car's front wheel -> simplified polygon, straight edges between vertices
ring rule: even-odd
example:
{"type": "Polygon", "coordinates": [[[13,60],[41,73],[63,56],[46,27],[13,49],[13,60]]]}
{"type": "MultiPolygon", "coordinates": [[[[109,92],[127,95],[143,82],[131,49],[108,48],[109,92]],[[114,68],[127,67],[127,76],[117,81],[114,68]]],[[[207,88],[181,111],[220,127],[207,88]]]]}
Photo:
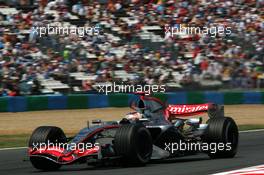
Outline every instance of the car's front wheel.
{"type": "Polygon", "coordinates": [[[118,130],[115,136],[114,142],[114,146],[116,154],[123,157],[122,158],[123,162],[135,165],[144,165],[149,162],[150,159],[152,154],[152,139],[151,135],[149,131],[146,127],[141,124],[125,124],[127,125],[122,125],[118,130]]]}
{"type": "MultiPolygon", "coordinates": [[[[42,144],[55,143],[66,143],[67,139],[62,129],[57,127],[51,126],[40,126],[34,130],[29,140],[28,146],[31,148],[35,148],[36,144],[38,146],[42,144]]],[[[62,166],[61,165],[54,162],[45,158],[40,157],[36,156],[37,157],[31,155],[30,160],[33,166],[37,169],[39,169],[45,171],[53,171],[58,169],[62,166]]]]}

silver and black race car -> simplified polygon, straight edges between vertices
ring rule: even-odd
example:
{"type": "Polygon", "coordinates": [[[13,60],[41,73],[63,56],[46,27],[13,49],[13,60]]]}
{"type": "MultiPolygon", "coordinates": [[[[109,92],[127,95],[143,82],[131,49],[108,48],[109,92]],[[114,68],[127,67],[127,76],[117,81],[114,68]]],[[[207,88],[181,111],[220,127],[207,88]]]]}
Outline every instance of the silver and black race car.
{"type": "Polygon", "coordinates": [[[28,153],[32,164],[35,168],[46,171],[59,169],[63,165],[67,165],[75,163],[84,163],[91,165],[108,162],[111,163],[136,166],[140,165],[144,165],[155,159],[161,160],[196,154],[197,153],[204,153],[208,154],[210,158],[230,158],[235,156],[237,151],[239,134],[237,126],[235,122],[232,118],[224,116],[224,110],[223,106],[209,103],[205,104],[183,105],[166,105],[156,98],[141,94],[131,103],[131,107],[134,111],[121,120],[105,122],[100,120],[95,120],[84,128],[72,138],[67,138],[61,128],[50,126],[41,126],[35,129],[30,137],[28,153]],[[209,118],[204,124],[201,117],[193,118],[189,117],[207,112],[209,118]]]}

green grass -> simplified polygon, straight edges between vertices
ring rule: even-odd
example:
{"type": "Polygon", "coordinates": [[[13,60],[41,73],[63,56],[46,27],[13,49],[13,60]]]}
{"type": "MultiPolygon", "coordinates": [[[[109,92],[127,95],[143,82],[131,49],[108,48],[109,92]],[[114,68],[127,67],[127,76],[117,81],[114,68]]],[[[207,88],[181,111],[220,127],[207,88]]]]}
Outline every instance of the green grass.
{"type": "MultiPolygon", "coordinates": [[[[0,148],[18,147],[26,147],[30,136],[29,134],[21,134],[19,135],[0,135],[0,148]]],[[[264,129],[264,125],[253,124],[251,125],[239,125],[239,130],[241,131],[246,130],[263,129],[264,129]]]]}
{"type": "Polygon", "coordinates": [[[262,129],[264,129],[264,125],[262,124],[263,125],[259,124],[249,124],[247,125],[240,125],[238,126],[240,131],[247,130],[262,129]]]}
{"type": "Polygon", "coordinates": [[[22,134],[18,135],[0,135],[0,148],[15,147],[25,147],[27,144],[28,140],[30,136],[31,135],[25,134],[22,134]]]}

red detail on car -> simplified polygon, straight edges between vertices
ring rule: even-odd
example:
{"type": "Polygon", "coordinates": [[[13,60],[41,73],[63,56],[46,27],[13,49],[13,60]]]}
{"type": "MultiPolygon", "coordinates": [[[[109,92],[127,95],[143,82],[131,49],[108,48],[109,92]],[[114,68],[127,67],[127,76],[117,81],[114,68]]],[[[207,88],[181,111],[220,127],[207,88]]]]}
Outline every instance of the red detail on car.
{"type": "Polygon", "coordinates": [[[29,149],[30,156],[47,155],[51,155],[58,158],[58,162],[56,163],[69,163],[74,161],[80,158],[81,157],[88,156],[97,153],[99,149],[99,147],[95,146],[95,147],[88,149],[77,149],[72,152],[69,153],[71,154],[64,154],[63,151],[65,149],[54,147],[43,149],[39,149],[34,151],[31,149],[29,149]]]}
{"type": "Polygon", "coordinates": [[[188,105],[170,105],[165,109],[168,111],[169,115],[180,115],[184,116],[195,115],[202,113],[207,112],[211,105],[210,103],[205,103],[207,104],[188,105]]]}

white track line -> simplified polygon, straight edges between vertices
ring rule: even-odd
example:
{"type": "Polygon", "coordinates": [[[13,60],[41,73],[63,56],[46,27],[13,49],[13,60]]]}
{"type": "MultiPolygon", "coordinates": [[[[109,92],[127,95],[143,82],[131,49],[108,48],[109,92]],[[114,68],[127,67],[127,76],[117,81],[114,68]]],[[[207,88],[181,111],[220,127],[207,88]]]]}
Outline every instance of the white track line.
{"type": "Polygon", "coordinates": [[[264,165],[256,165],[258,166],[254,166],[242,168],[234,170],[224,172],[213,174],[211,175],[244,175],[242,174],[251,175],[263,175],[264,171],[264,165]]]}
{"type": "Polygon", "coordinates": [[[0,151],[5,150],[10,150],[23,149],[28,148],[26,147],[12,147],[8,148],[1,148],[0,151]]]}
{"type": "Polygon", "coordinates": [[[255,129],[251,130],[239,131],[240,133],[244,133],[255,132],[259,132],[264,131],[264,129],[255,129]]]}
{"type": "MultiPolygon", "coordinates": [[[[256,130],[251,130],[239,131],[239,133],[246,133],[255,132],[259,132],[264,131],[264,129],[254,129],[256,130]]],[[[27,148],[28,147],[13,147],[9,148],[1,148],[0,151],[5,150],[10,150],[23,149],[27,148]]]]}

